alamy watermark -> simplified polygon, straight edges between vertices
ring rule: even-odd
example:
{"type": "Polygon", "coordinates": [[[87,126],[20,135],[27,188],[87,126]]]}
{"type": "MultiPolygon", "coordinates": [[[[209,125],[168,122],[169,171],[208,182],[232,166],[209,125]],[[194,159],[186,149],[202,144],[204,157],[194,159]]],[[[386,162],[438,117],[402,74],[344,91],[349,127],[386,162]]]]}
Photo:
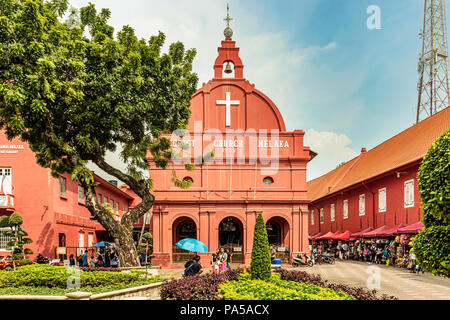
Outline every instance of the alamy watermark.
{"type": "Polygon", "coordinates": [[[368,29],[371,30],[380,30],[381,28],[381,10],[379,6],[375,5],[371,5],[367,8],[366,12],[369,16],[370,15],[367,19],[366,24],[368,29]]]}

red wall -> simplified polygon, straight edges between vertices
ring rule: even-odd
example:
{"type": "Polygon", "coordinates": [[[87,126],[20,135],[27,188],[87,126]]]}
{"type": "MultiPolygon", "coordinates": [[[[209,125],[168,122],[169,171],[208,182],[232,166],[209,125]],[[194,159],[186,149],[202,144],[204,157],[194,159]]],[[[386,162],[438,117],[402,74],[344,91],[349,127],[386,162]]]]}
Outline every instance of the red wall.
{"type": "Polygon", "coordinates": [[[319,233],[334,232],[338,231],[343,232],[348,230],[352,232],[357,232],[370,227],[376,228],[385,225],[393,227],[401,223],[407,225],[412,224],[421,220],[421,210],[417,180],[417,174],[420,163],[416,163],[388,172],[373,179],[356,185],[341,192],[337,192],[323,198],[313,201],[309,205],[309,234],[312,235],[319,233]],[[414,178],[414,206],[409,208],[404,208],[404,182],[414,178]],[[378,212],[378,190],[386,187],[386,212],[378,212]],[[359,217],[359,196],[365,193],[365,215],[359,217]],[[348,199],[348,218],[343,220],[343,201],[348,199]],[[335,204],[335,221],[331,222],[330,214],[332,202],[335,204]],[[320,225],[320,218],[319,216],[320,208],[324,208],[324,223],[320,225]],[[311,225],[311,213],[314,209],[314,225],[311,225]],[[401,176],[397,178],[397,172],[401,172],[401,176]]]}
{"type": "MultiPolygon", "coordinates": [[[[17,139],[8,142],[4,133],[0,133],[0,146],[21,145],[24,149],[17,149],[17,153],[0,153],[0,167],[7,167],[12,169],[12,181],[14,200],[14,208],[0,208],[0,216],[9,215],[13,212],[18,212],[24,217],[23,229],[27,231],[33,243],[27,246],[34,251],[32,258],[40,251],[44,256],[56,257],[56,247],[58,247],[58,234],[63,232],[66,236],[66,247],[73,247],[78,247],[78,232],[84,232],[85,247],[88,243],[88,233],[93,233],[93,243],[98,242],[103,229],[99,223],[90,219],[91,215],[84,205],[78,202],[78,183],[71,180],[70,175],[66,174],[66,193],[64,197],[60,196],[60,186],[59,179],[52,177],[50,170],[40,167],[36,162],[34,153],[29,148],[27,144],[17,139]]],[[[131,197],[125,196],[123,192],[103,180],[96,178],[101,184],[96,189],[97,193],[119,202],[119,215],[123,215],[124,203],[129,205],[131,197]]],[[[0,151],[9,149],[4,146],[0,151]]],[[[75,253],[75,249],[70,253],[75,253]]]]}

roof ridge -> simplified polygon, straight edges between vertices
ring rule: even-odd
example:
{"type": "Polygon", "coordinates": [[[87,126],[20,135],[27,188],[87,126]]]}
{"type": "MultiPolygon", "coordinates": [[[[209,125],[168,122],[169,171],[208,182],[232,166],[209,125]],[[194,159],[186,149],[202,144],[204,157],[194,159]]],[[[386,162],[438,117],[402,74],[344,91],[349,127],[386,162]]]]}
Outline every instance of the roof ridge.
{"type": "Polygon", "coordinates": [[[343,179],[355,165],[355,164],[359,162],[359,161],[365,153],[362,152],[357,156],[353,162],[340,177],[329,189],[328,193],[330,193],[333,188],[340,183],[343,179]]]}

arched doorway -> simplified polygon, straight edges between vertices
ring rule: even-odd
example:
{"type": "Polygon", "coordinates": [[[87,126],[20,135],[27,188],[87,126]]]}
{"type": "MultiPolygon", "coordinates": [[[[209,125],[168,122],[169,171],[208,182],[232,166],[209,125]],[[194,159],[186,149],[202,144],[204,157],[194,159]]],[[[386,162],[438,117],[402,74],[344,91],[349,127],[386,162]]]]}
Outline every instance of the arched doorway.
{"type": "Polygon", "coordinates": [[[238,264],[244,263],[244,257],[243,234],[243,226],[241,222],[236,218],[232,217],[227,217],[221,221],[219,227],[219,231],[218,235],[219,239],[219,246],[229,250],[231,254],[231,263],[238,264]]]}
{"type": "Polygon", "coordinates": [[[290,250],[289,246],[290,242],[289,235],[289,224],[284,218],[280,217],[273,217],[267,221],[266,226],[268,237],[269,246],[275,248],[276,252],[277,250],[276,257],[282,260],[283,263],[289,263],[290,250]]]}
{"type": "Polygon", "coordinates": [[[191,218],[185,217],[180,217],[174,221],[172,228],[173,235],[172,237],[173,241],[172,258],[174,264],[183,264],[187,262],[192,257],[194,253],[182,249],[175,245],[179,241],[186,238],[190,238],[197,239],[197,230],[195,222],[191,218]]]}

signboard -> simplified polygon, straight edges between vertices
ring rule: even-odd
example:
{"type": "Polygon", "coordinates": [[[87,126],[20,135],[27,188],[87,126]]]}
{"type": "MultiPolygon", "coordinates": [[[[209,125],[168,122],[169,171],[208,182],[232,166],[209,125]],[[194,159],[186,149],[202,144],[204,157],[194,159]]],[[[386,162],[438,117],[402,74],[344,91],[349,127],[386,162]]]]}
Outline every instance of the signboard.
{"type": "Polygon", "coordinates": [[[4,145],[0,145],[0,154],[17,154],[19,151],[20,150],[24,149],[24,146],[22,145],[13,145],[8,144],[4,145]]]}
{"type": "Polygon", "coordinates": [[[233,251],[238,252],[242,252],[242,247],[235,247],[234,246],[233,251]]]}

